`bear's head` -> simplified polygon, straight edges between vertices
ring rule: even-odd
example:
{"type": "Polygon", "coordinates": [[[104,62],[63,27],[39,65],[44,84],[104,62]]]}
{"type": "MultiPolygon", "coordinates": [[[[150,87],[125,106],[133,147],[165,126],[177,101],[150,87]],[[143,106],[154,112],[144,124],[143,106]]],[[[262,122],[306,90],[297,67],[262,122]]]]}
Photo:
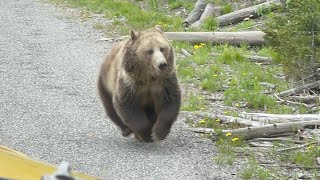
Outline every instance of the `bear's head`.
{"type": "Polygon", "coordinates": [[[125,70],[130,76],[134,76],[135,80],[137,78],[141,79],[155,79],[163,77],[170,76],[175,70],[174,54],[173,49],[169,41],[165,36],[161,27],[157,25],[157,26],[143,31],[139,31],[131,30],[130,33],[131,38],[127,43],[124,49],[123,65],[125,70]]]}

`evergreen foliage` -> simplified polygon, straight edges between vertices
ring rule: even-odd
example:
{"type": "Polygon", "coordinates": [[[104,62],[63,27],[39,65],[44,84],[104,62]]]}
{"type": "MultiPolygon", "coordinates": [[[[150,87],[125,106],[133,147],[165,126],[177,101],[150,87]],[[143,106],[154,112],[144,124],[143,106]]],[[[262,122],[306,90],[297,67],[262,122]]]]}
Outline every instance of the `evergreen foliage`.
{"type": "Polygon", "coordinates": [[[300,80],[314,73],[319,66],[320,58],[320,19],[320,0],[288,0],[283,8],[281,12],[274,13],[270,13],[266,23],[266,27],[265,30],[267,43],[273,47],[275,51],[281,55],[281,60],[279,61],[283,64],[283,68],[288,78],[296,80],[300,80]]]}

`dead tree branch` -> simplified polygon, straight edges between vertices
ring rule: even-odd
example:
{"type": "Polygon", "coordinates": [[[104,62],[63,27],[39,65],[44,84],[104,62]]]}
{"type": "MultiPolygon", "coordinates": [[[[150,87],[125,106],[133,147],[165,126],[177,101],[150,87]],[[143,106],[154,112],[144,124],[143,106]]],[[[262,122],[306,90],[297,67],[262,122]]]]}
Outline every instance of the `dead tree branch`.
{"type": "Polygon", "coordinates": [[[289,96],[298,94],[302,92],[303,90],[310,89],[316,89],[320,87],[320,80],[318,81],[312,82],[312,83],[301,86],[288,90],[282,92],[277,95],[280,97],[289,96]]]}

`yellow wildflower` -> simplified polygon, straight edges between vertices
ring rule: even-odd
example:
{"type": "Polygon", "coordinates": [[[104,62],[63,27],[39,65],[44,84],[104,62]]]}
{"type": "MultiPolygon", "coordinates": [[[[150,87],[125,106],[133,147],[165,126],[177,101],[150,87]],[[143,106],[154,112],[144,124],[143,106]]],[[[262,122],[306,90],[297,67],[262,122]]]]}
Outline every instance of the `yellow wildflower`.
{"type": "Polygon", "coordinates": [[[214,74],[213,77],[218,77],[218,75],[216,74],[214,74]]]}
{"type": "Polygon", "coordinates": [[[232,135],[233,134],[229,132],[229,133],[226,134],[227,137],[232,135]]]}
{"type": "Polygon", "coordinates": [[[207,44],[203,43],[200,43],[201,46],[205,46],[207,44]]]}
{"type": "Polygon", "coordinates": [[[232,142],[234,142],[240,139],[236,137],[232,139],[232,142]]]}
{"type": "Polygon", "coordinates": [[[200,48],[199,45],[194,45],[194,49],[196,49],[200,48]]]}
{"type": "Polygon", "coordinates": [[[214,120],[217,122],[218,122],[222,121],[219,119],[214,120]]]}
{"type": "Polygon", "coordinates": [[[205,119],[204,121],[203,119],[198,122],[201,124],[205,124],[205,119]]]}

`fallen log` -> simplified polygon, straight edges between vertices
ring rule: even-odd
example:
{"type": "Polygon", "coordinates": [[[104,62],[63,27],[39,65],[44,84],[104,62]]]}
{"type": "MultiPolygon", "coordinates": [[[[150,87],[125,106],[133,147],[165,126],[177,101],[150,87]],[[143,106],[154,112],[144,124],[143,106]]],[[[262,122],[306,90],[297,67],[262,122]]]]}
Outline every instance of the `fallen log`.
{"type": "Polygon", "coordinates": [[[216,6],[212,3],[208,3],[205,8],[199,20],[193,23],[190,27],[195,28],[200,28],[205,20],[209,18],[216,17],[214,16],[220,15],[220,7],[214,7],[216,6]]]}
{"type": "Polygon", "coordinates": [[[214,119],[219,119],[221,123],[237,123],[242,124],[248,126],[254,126],[252,127],[260,126],[263,124],[259,122],[249,121],[251,120],[236,117],[223,115],[216,114],[204,112],[193,112],[181,111],[181,113],[184,113],[189,115],[196,116],[203,118],[207,118],[206,117],[216,120],[214,119]]]}
{"type": "Polygon", "coordinates": [[[284,91],[279,93],[278,96],[281,97],[295,95],[300,93],[304,90],[309,89],[313,89],[320,88],[320,80],[318,81],[316,81],[309,84],[303,85],[305,86],[301,86],[288,90],[284,91]]]}
{"type": "Polygon", "coordinates": [[[201,16],[207,4],[206,0],[197,0],[196,4],[195,2],[195,6],[194,8],[188,16],[184,21],[183,23],[184,27],[188,27],[193,23],[200,19],[201,16]]]}
{"type": "MultiPolygon", "coordinates": [[[[320,125],[320,120],[314,120],[312,121],[304,121],[285,123],[280,123],[265,125],[257,127],[252,127],[235,129],[231,130],[222,130],[223,133],[231,133],[233,138],[234,137],[240,137],[244,139],[245,140],[250,140],[255,138],[268,137],[272,136],[272,135],[288,133],[289,132],[293,132],[297,130],[301,130],[308,126],[315,126],[320,125]]],[[[219,138],[217,134],[214,131],[214,129],[208,128],[190,128],[188,129],[194,132],[212,134],[212,136],[213,140],[217,140],[219,138]]]]}
{"type": "MultiPolygon", "coordinates": [[[[253,62],[264,64],[270,64],[272,61],[272,59],[268,57],[264,57],[255,55],[250,56],[252,55],[244,55],[245,58],[253,62]]],[[[212,56],[219,56],[223,54],[217,53],[211,53],[212,56]]]]}
{"type": "Polygon", "coordinates": [[[280,5],[282,1],[278,0],[273,0],[263,3],[250,7],[242,9],[220,16],[216,17],[217,20],[219,25],[222,26],[228,25],[234,23],[241,21],[242,21],[246,18],[254,18],[258,17],[258,13],[257,13],[260,8],[264,8],[271,7],[272,4],[275,4],[280,5]]]}
{"type": "Polygon", "coordinates": [[[277,120],[296,121],[301,121],[316,120],[320,120],[320,115],[318,114],[274,114],[256,113],[240,113],[240,117],[245,119],[249,119],[253,121],[260,121],[277,120]]]}
{"type": "Polygon", "coordinates": [[[265,44],[265,42],[264,37],[265,33],[261,31],[245,31],[243,32],[165,32],[166,35],[169,40],[183,41],[187,41],[193,43],[205,43],[222,44],[239,45],[242,43],[246,43],[250,45],[261,45],[265,44]]]}
{"type": "Polygon", "coordinates": [[[287,142],[297,144],[303,144],[306,142],[299,140],[295,140],[282,137],[276,137],[272,138],[256,138],[253,140],[250,141],[262,141],[277,142],[287,142]]]}
{"type": "Polygon", "coordinates": [[[288,98],[289,100],[301,102],[306,103],[312,103],[319,102],[320,100],[320,96],[313,96],[309,95],[311,96],[289,96],[288,98]]]}

